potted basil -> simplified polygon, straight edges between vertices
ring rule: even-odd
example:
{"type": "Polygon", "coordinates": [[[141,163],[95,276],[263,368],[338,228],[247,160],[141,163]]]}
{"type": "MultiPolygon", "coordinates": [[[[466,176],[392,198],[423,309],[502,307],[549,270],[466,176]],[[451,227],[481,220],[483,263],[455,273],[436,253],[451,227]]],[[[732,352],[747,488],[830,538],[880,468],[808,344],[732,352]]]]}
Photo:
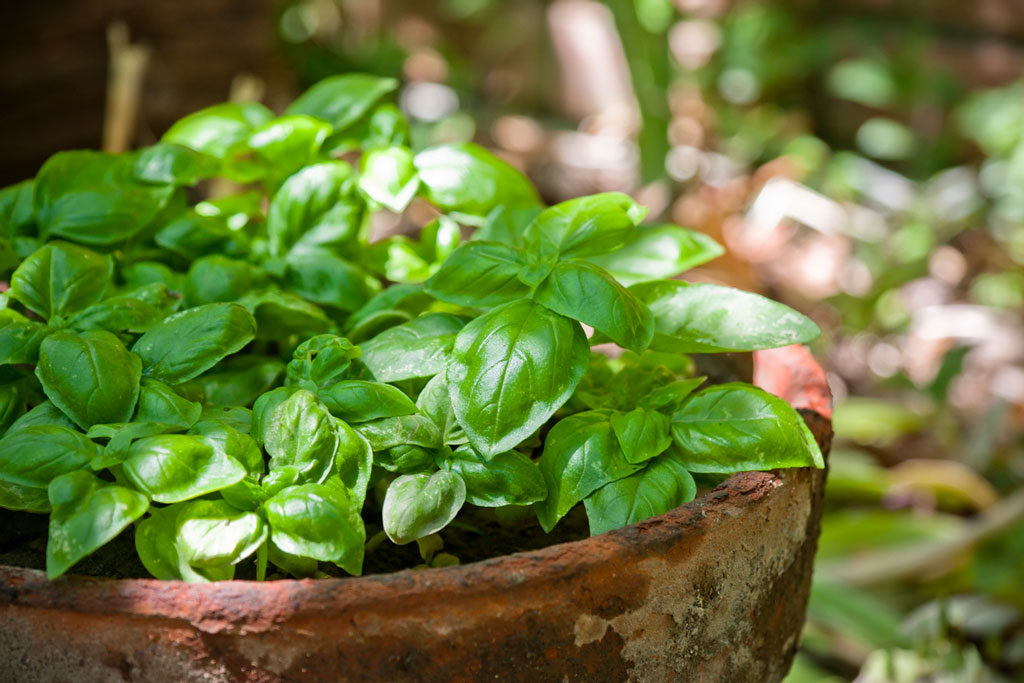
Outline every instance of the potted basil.
{"type": "Polygon", "coordinates": [[[682,663],[652,644],[676,631],[686,600],[667,561],[686,569],[708,605],[731,591],[734,611],[756,598],[791,600],[762,631],[785,622],[787,638],[729,666],[771,678],[785,671],[806,600],[828,435],[827,390],[813,361],[797,346],[819,334],[813,322],[781,304],[735,289],[670,279],[720,253],[717,243],[681,227],[642,224],[646,210],[625,194],[599,194],[544,207],[526,177],[479,146],[464,143],[411,150],[407,121],[387,99],[395,81],[352,73],[320,82],[278,116],[254,102],[216,105],[180,120],[155,145],[124,156],[76,150],[53,155],[33,180],[0,191],[0,268],[10,284],[0,299],[0,507],[10,511],[1,562],[30,567],[3,569],[1,651],[25,670],[58,677],[87,660],[97,676],[113,665],[142,679],[227,670],[301,679],[311,660],[301,647],[245,645],[247,632],[298,633],[274,626],[299,613],[321,625],[318,666],[350,677],[471,679],[518,652],[547,673],[595,665],[609,652],[649,672],[675,670],[682,663]],[[554,604],[580,607],[572,627],[539,616],[512,649],[487,648],[487,619],[504,623],[509,606],[484,588],[498,584],[527,603],[567,590],[554,604]],[[761,351],[763,389],[740,381],[712,384],[696,370],[695,356],[734,351],[761,351]],[[417,230],[371,241],[371,216],[383,210],[400,214],[414,199],[432,207],[434,218],[417,230]],[[447,565],[589,535],[595,538],[459,568],[307,583],[269,579],[324,577],[447,565]],[[162,635],[149,650],[113,616],[150,619],[162,635]],[[81,571],[119,577],[137,574],[201,585],[130,580],[93,583],[63,576],[81,571]],[[60,604],[90,624],[86,640],[52,621],[60,604]],[[196,202],[194,187],[219,177],[241,190],[196,202]],[[463,612],[464,623],[427,624],[439,600],[463,612]],[[355,668],[337,638],[377,653],[355,668]],[[722,563],[737,557],[757,547],[759,560],[741,571],[722,563]],[[29,534],[32,515],[48,515],[45,543],[29,534]],[[415,647],[452,630],[455,649],[415,647]],[[38,660],[46,642],[61,643],[64,659],[38,660]],[[800,389],[813,431],[790,402],[800,389]],[[736,582],[754,580],[775,586],[752,591],[736,582]],[[788,367],[803,380],[769,379],[788,367]],[[340,619],[369,639],[338,631],[340,619]],[[567,635],[584,656],[563,652],[567,635]],[[569,562],[579,543],[591,556],[569,562]],[[384,640],[404,649],[389,655],[384,640]]]}

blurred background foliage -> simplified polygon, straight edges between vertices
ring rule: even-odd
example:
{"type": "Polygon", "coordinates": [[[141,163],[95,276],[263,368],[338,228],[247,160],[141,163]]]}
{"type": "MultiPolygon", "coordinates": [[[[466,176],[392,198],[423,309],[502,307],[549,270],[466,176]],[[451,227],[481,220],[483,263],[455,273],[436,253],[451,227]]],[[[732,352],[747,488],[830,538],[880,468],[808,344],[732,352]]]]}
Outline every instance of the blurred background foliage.
{"type": "MultiPolygon", "coordinates": [[[[1024,79],[1024,4],[1019,0],[789,0],[765,3],[749,0],[237,0],[69,3],[60,0],[67,22],[25,4],[1,28],[0,70],[0,88],[33,102],[71,92],[106,62],[92,55],[108,22],[123,19],[147,54],[132,143],[151,143],[176,117],[229,95],[225,74],[233,74],[232,97],[261,99],[278,109],[303,87],[336,72],[362,71],[402,78],[399,105],[411,117],[413,145],[472,139],[486,144],[530,174],[548,202],[597,191],[627,191],[652,208],[649,216],[702,230],[727,246],[727,254],[691,276],[767,293],[810,314],[825,330],[814,351],[827,369],[837,406],[827,505],[807,627],[789,682],[1024,681],[1024,79]],[[27,66],[21,45],[43,21],[67,46],[87,35],[74,65],[54,50],[27,66]]],[[[78,96],[73,118],[26,106],[24,119],[13,122],[4,179],[12,183],[61,146],[92,146],[102,104],[78,96]],[[23,151],[31,139],[60,146],[23,151]]],[[[114,72],[125,49],[123,30],[118,43],[107,33],[114,72]]]]}

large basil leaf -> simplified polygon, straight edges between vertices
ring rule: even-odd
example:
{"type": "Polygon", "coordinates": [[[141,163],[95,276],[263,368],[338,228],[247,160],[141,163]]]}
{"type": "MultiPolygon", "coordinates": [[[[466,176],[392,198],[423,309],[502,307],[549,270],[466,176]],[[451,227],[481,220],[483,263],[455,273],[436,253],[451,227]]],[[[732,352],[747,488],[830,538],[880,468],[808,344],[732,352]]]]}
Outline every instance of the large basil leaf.
{"type": "Polygon", "coordinates": [[[0,442],[0,480],[26,487],[44,488],[57,476],[85,468],[93,458],[101,453],[102,448],[82,434],[62,426],[50,425],[35,425],[9,433],[0,442]]]}
{"type": "Polygon", "coordinates": [[[26,258],[11,276],[11,295],[32,311],[47,319],[58,317],[63,318],[100,300],[111,276],[113,260],[83,247],[58,241],[45,245],[26,258]]]}
{"type": "Polygon", "coordinates": [[[16,511],[23,511],[33,513],[49,513],[51,509],[46,488],[29,487],[11,483],[0,479],[0,508],[16,511]]]}
{"type": "Polygon", "coordinates": [[[253,131],[273,119],[273,113],[261,104],[248,102],[217,104],[193,113],[177,121],[162,137],[162,142],[179,144],[219,159],[225,159],[230,149],[237,144],[246,141],[253,131]]]}
{"type": "Polygon", "coordinates": [[[194,425],[201,415],[202,407],[199,403],[187,400],[178,394],[169,386],[161,382],[146,378],[142,383],[138,403],[138,410],[134,420],[138,422],[151,422],[177,426],[187,429],[194,425]]]}
{"type": "Polygon", "coordinates": [[[607,484],[588,496],[584,502],[588,517],[591,534],[595,535],[632,524],[666,512],[694,499],[696,492],[696,484],[682,461],[669,452],[651,460],[643,470],[629,476],[607,484]]]}
{"type": "Polygon", "coordinates": [[[441,470],[430,474],[409,474],[400,476],[391,483],[386,492],[382,512],[384,530],[394,543],[403,545],[440,531],[454,519],[466,500],[466,485],[458,474],[449,471],[441,470]]]}
{"type": "Polygon", "coordinates": [[[529,301],[519,301],[498,307],[469,323],[457,336],[447,375],[453,409],[474,448],[486,457],[510,450],[543,425],[570,396],[586,370],[590,358],[585,334],[577,323],[529,301]]]}
{"type": "Polygon", "coordinates": [[[134,178],[132,158],[125,156],[116,156],[94,151],[69,151],[54,154],[42,167],[35,181],[34,204],[41,237],[59,237],[87,244],[106,245],[121,241],[137,233],[155,219],[174,192],[174,185],[142,183],[134,178]]]}
{"type": "Polygon", "coordinates": [[[46,326],[30,320],[10,309],[0,310],[0,365],[26,363],[35,364],[38,359],[39,347],[48,332],[46,326]]]}
{"type": "Polygon", "coordinates": [[[330,123],[337,131],[346,128],[365,114],[385,95],[393,91],[399,86],[395,79],[367,74],[350,73],[323,79],[294,100],[286,110],[286,114],[303,114],[319,118],[330,123]]]}
{"type": "Polygon", "coordinates": [[[49,484],[48,494],[52,509],[50,520],[46,562],[48,578],[53,579],[62,575],[73,565],[115,537],[130,524],[144,514],[150,505],[144,495],[125,487],[109,484],[87,472],[77,471],[62,475],[49,484]]]}
{"type": "Polygon", "coordinates": [[[603,193],[570,200],[548,208],[541,212],[527,228],[524,236],[526,245],[540,254],[550,259],[560,255],[564,257],[583,257],[611,252],[625,244],[632,237],[636,226],[648,211],[626,195],[619,193],[603,193]]]}
{"type": "Polygon", "coordinates": [[[332,128],[322,121],[305,115],[288,115],[273,120],[254,130],[247,140],[247,147],[254,152],[268,171],[270,185],[274,187],[297,170],[317,159],[321,146],[330,134],[332,128]]]}
{"type": "Polygon", "coordinates": [[[647,306],[654,318],[656,333],[652,348],[677,353],[708,353],[765,349],[811,341],[820,334],[819,328],[809,319],[788,307],[756,294],[712,284],[689,284],[678,281],[658,281],[631,286],[630,291],[647,306]]]}
{"type": "Polygon", "coordinates": [[[391,382],[413,378],[432,376],[444,370],[456,336],[465,324],[463,318],[447,313],[429,313],[398,326],[386,330],[370,340],[361,344],[362,360],[378,381],[391,382]]]}
{"type": "Polygon", "coordinates": [[[238,510],[223,500],[202,500],[185,503],[179,510],[176,519],[176,543],[183,558],[189,565],[196,567],[216,567],[236,564],[253,554],[267,538],[268,531],[262,517],[256,513],[238,510]]]}
{"type": "Polygon", "coordinates": [[[47,397],[77,424],[85,428],[100,423],[127,422],[131,417],[139,395],[142,365],[138,357],[128,351],[117,337],[106,331],[89,331],[78,334],[61,331],[47,336],[41,344],[36,374],[47,397]]]}
{"type": "Polygon", "coordinates": [[[419,187],[419,179],[414,165],[412,152],[408,148],[400,146],[391,146],[385,148],[369,150],[363,154],[360,164],[361,175],[358,183],[363,192],[374,201],[397,213],[401,213],[414,197],[419,187]]]}
{"type": "Polygon", "coordinates": [[[197,306],[210,303],[235,301],[251,291],[265,285],[266,275],[261,269],[247,262],[229,258],[219,254],[214,254],[199,258],[191,264],[185,281],[183,293],[189,306],[197,306]]]}
{"type": "Polygon", "coordinates": [[[370,479],[374,462],[374,454],[368,441],[341,420],[333,420],[339,439],[339,446],[335,461],[335,475],[327,480],[328,484],[342,487],[357,509],[362,509],[370,479]]]}
{"type": "Polygon", "coordinates": [[[284,489],[266,502],[264,508],[271,527],[271,539],[276,546],[287,553],[335,563],[350,574],[357,575],[361,574],[365,539],[365,531],[359,508],[341,489],[323,484],[305,484],[284,489]]]}
{"type": "Polygon", "coordinates": [[[580,321],[605,334],[619,345],[639,353],[649,345],[654,333],[654,321],[646,307],[626,289],[600,268],[584,261],[560,262],[536,290],[535,299],[540,303],[558,313],[580,321]]]}
{"type": "Polygon", "coordinates": [[[589,260],[609,273],[618,281],[626,286],[657,279],[670,279],[688,270],[720,256],[725,251],[714,239],[702,233],[671,225],[644,225],[638,227],[634,235],[626,244],[612,252],[593,256],[589,260]]]}
{"type": "Polygon", "coordinates": [[[610,418],[611,425],[625,457],[631,463],[642,463],[663,453],[672,444],[672,438],[669,419],[661,413],[643,408],[637,408],[627,413],[614,413],[610,418]]]}
{"type": "Polygon", "coordinates": [[[159,503],[173,503],[195,498],[229,486],[238,482],[246,475],[246,468],[241,464],[196,436],[177,434],[164,434],[145,438],[134,442],[129,449],[127,458],[122,464],[124,475],[134,486],[159,503]]]}
{"type": "Polygon", "coordinates": [[[423,389],[417,399],[416,405],[420,413],[430,419],[441,433],[442,443],[451,445],[464,444],[469,440],[462,427],[458,422],[452,406],[448,382],[444,373],[440,373],[431,379],[423,389]]]}
{"type": "Polygon", "coordinates": [[[318,392],[319,397],[333,415],[347,422],[354,423],[417,413],[417,406],[401,390],[388,384],[358,380],[344,380],[318,392]]]}
{"type": "Polygon", "coordinates": [[[178,504],[162,508],[152,508],[149,516],[137,525],[134,538],[136,550],[145,568],[156,578],[163,580],[182,580],[190,582],[205,582],[217,580],[230,580],[234,575],[234,565],[217,567],[199,568],[192,568],[186,560],[178,543],[178,515],[187,504],[178,504]]]}
{"type": "Polygon", "coordinates": [[[346,312],[354,311],[363,306],[380,287],[379,282],[356,266],[324,248],[311,248],[287,254],[286,261],[288,266],[286,281],[288,287],[308,300],[346,312]]]}
{"type": "Polygon", "coordinates": [[[46,400],[19,417],[7,430],[7,436],[20,430],[39,425],[54,425],[74,429],[75,425],[64,413],[51,402],[46,400]]]}
{"type": "Polygon", "coordinates": [[[610,421],[611,411],[589,411],[569,416],[559,421],[546,436],[541,457],[538,464],[545,480],[548,494],[545,500],[534,505],[543,530],[547,532],[574,506],[602,486],[632,474],[643,466],[627,461],[615,435],[610,421]]]}
{"type": "Polygon", "coordinates": [[[295,481],[302,483],[321,483],[331,472],[339,445],[339,438],[334,421],[327,409],[311,392],[299,389],[275,408],[269,421],[262,423],[264,447],[270,455],[270,473],[287,470],[295,481]]]}
{"type": "Polygon", "coordinates": [[[133,171],[136,178],[147,182],[191,186],[203,179],[215,176],[220,169],[220,164],[212,157],[185,146],[164,142],[160,142],[139,151],[134,163],[133,171]]]}
{"type": "Polygon", "coordinates": [[[375,420],[357,424],[354,429],[367,440],[375,451],[379,451],[402,445],[414,445],[432,449],[442,447],[441,434],[433,421],[428,418],[418,414],[412,414],[375,420]]]}
{"type": "Polygon", "coordinates": [[[142,359],[146,375],[173,385],[195,377],[214,366],[224,357],[240,350],[254,338],[256,329],[254,318],[243,306],[231,303],[214,303],[194,308],[172,315],[153,327],[136,342],[132,350],[142,359]]]}
{"type": "Polygon", "coordinates": [[[484,148],[472,143],[434,146],[418,153],[414,159],[425,196],[442,210],[456,212],[478,222],[497,206],[521,207],[538,205],[539,200],[531,183],[522,173],[484,148]]]}
{"type": "MultiPolygon", "coordinates": [[[[71,328],[78,330],[105,330],[115,333],[143,333],[166,316],[168,312],[151,303],[149,299],[156,299],[159,292],[170,294],[162,283],[147,287],[142,291],[110,297],[72,316],[68,323],[71,328]]],[[[170,306],[173,299],[169,296],[162,302],[170,306]]]]}
{"type": "Polygon", "coordinates": [[[546,483],[538,466],[526,456],[515,451],[500,453],[487,460],[469,446],[463,446],[449,456],[438,459],[438,465],[443,469],[458,474],[465,483],[466,491],[466,501],[474,505],[489,507],[509,505],[527,505],[543,500],[547,495],[546,483]]]}
{"type": "Polygon", "coordinates": [[[823,456],[818,445],[800,415],[785,401],[751,385],[739,383],[727,383],[702,390],[688,399],[672,416],[672,435],[681,452],[680,457],[690,472],[726,473],[787,467],[824,466],[823,456]]]}
{"type": "Polygon", "coordinates": [[[267,211],[267,228],[270,256],[282,257],[297,243],[307,247],[344,245],[356,239],[363,219],[363,208],[358,200],[352,197],[354,182],[352,169],[346,162],[331,161],[308,166],[288,178],[274,194],[267,211]]]}
{"type": "Polygon", "coordinates": [[[517,275],[526,264],[525,254],[520,250],[495,242],[476,241],[461,246],[450,255],[427,283],[427,291],[436,298],[452,304],[474,307],[494,306],[521,299],[528,294],[530,288],[519,280],[517,275]]]}

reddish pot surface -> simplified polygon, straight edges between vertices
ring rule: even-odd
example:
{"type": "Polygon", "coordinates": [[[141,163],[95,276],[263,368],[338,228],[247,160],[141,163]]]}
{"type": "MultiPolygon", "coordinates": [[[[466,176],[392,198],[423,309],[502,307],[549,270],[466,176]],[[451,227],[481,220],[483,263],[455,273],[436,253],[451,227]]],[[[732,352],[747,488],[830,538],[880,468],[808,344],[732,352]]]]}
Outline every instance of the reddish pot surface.
{"type": "MultiPolygon", "coordinates": [[[[0,567],[0,680],[8,681],[587,681],[778,681],[785,675],[796,649],[807,601],[826,476],[822,470],[796,469],[736,475],[702,498],[656,518],[586,540],[457,567],[354,578],[257,583],[240,581],[200,585],[150,580],[100,580],[71,577],[51,583],[38,571],[0,567]]],[[[831,406],[824,373],[802,346],[755,353],[755,382],[799,408],[824,449],[829,447],[831,406]]]]}

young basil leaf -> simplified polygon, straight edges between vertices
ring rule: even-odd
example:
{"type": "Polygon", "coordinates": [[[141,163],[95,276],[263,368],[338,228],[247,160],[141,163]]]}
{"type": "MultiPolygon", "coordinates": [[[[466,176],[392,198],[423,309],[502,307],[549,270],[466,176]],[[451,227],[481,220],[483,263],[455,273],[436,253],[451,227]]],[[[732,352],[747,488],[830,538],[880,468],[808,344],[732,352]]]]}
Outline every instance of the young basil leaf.
{"type": "Polygon", "coordinates": [[[328,387],[347,377],[352,361],[360,356],[361,352],[359,348],[350,343],[346,338],[326,334],[312,337],[301,344],[296,348],[286,370],[287,379],[285,384],[315,392],[322,388],[328,387]]]}
{"type": "Polygon", "coordinates": [[[134,419],[138,422],[152,422],[178,426],[187,429],[193,426],[200,417],[202,407],[199,403],[190,401],[182,397],[166,384],[152,379],[144,379],[141,384],[141,389],[138,402],[138,410],[134,419]]]}
{"type": "Polygon", "coordinates": [[[245,466],[213,447],[197,436],[177,434],[164,434],[141,439],[132,443],[122,466],[124,475],[134,486],[159,503],[173,503],[195,498],[227,487],[240,481],[246,474],[245,466]]]}
{"type": "Polygon", "coordinates": [[[215,176],[220,169],[220,164],[212,157],[185,146],[163,142],[139,150],[133,168],[136,179],[150,183],[192,186],[201,180],[215,176]]]}
{"type": "Polygon", "coordinates": [[[275,193],[268,208],[266,229],[269,240],[269,254],[273,257],[282,257],[297,244],[307,247],[324,246],[343,246],[352,242],[357,238],[364,215],[364,208],[360,200],[353,196],[354,179],[351,166],[342,161],[328,161],[305,167],[287,179],[275,193]]]}
{"type": "Polygon", "coordinates": [[[142,360],[147,376],[172,384],[181,383],[197,376],[214,366],[224,357],[240,350],[255,337],[256,325],[252,315],[241,306],[233,303],[214,303],[197,307],[172,315],[153,327],[136,342],[132,349],[142,360]],[[188,344],[182,344],[182,340],[188,340],[188,344]]]}
{"type": "Polygon", "coordinates": [[[800,415],[785,401],[751,385],[739,383],[729,383],[710,387],[691,396],[672,416],[672,434],[681,451],[680,457],[690,472],[723,473],[791,467],[825,467],[821,451],[800,415]]]}
{"type": "Polygon", "coordinates": [[[471,239],[475,240],[499,242],[514,247],[522,247],[524,242],[524,235],[527,228],[542,210],[540,206],[534,206],[517,208],[513,207],[499,206],[488,214],[484,223],[474,234],[471,239]]]}
{"type": "Polygon", "coordinates": [[[316,160],[321,147],[331,132],[331,126],[313,117],[302,115],[287,115],[267,122],[252,132],[247,141],[247,147],[255,153],[269,171],[271,186],[275,186],[297,170],[316,160]]]}
{"type": "Polygon", "coordinates": [[[394,446],[374,454],[373,464],[388,471],[403,474],[421,473],[427,471],[435,470],[435,454],[433,450],[419,446],[406,444],[394,446]]]}
{"type": "Polygon", "coordinates": [[[216,419],[203,419],[189,429],[188,434],[198,436],[216,450],[242,463],[249,473],[261,474],[265,472],[266,466],[262,452],[251,436],[240,431],[231,426],[228,422],[216,419]]]}
{"type": "Polygon", "coordinates": [[[339,439],[339,446],[335,461],[336,475],[327,479],[328,485],[341,486],[357,508],[362,509],[370,479],[374,462],[374,455],[369,442],[353,429],[340,420],[333,420],[339,439]]]}
{"type": "Polygon", "coordinates": [[[626,244],[633,235],[636,227],[646,214],[646,208],[640,206],[628,196],[620,193],[603,193],[570,200],[548,208],[541,212],[527,228],[524,237],[525,245],[550,260],[558,256],[567,257],[584,257],[611,252],[626,244]]]}
{"type": "Polygon", "coordinates": [[[339,436],[333,419],[324,405],[309,391],[299,389],[275,408],[269,421],[262,423],[264,447],[270,455],[270,471],[289,469],[298,476],[294,481],[320,483],[331,473],[339,446],[339,436]]]}
{"type": "Polygon", "coordinates": [[[613,252],[592,256],[588,260],[608,272],[619,282],[626,286],[659,279],[670,279],[690,269],[716,258],[724,253],[723,247],[710,237],[702,233],[671,225],[643,225],[637,227],[635,234],[627,243],[613,252]]]}
{"type": "Polygon", "coordinates": [[[72,566],[114,538],[129,525],[144,514],[150,505],[144,495],[125,487],[109,484],[84,470],[64,474],[49,483],[48,494],[52,508],[46,557],[47,575],[51,580],[61,576],[72,566]]]}
{"type": "Polygon", "coordinates": [[[4,188],[0,189],[0,233],[12,237],[23,234],[34,234],[36,230],[33,204],[34,180],[26,180],[4,188]]]}
{"type": "Polygon", "coordinates": [[[182,580],[194,583],[233,579],[235,567],[230,565],[220,567],[200,568],[190,567],[178,545],[178,514],[186,504],[179,504],[161,508],[152,508],[149,516],[137,525],[134,538],[136,550],[145,568],[156,578],[163,580],[182,580]]]}
{"type": "Polygon", "coordinates": [[[656,411],[639,407],[627,413],[616,412],[611,415],[610,422],[626,460],[631,463],[642,463],[663,453],[673,443],[670,428],[670,420],[664,415],[656,411]]]}
{"type": "Polygon", "coordinates": [[[440,215],[422,228],[420,232],[419,243],[419,251],[431,264],[431,269],[435,272],[441,263],[447,259],[458,248],[462,241],[462,233],[460,225],[448,216],[440,215]]]}
{"type": "Polygon", "coordinates": [[[390,281],[406,284],[425,282],[437,268],[427,258],[421,245],[405,235],[392,235],[369,246],[364,252],[363,261],[372,272],[390,281]]]}
{"type": "Polygon", "coordinates": [[[537,515],[543,529],[547,532],[574,506],[602,486],[630,475],[643,466],[626,460],[610,422],[611,411],[590,411],[569,416],[559,421],[546,436],[543,451],[538,463],[546,484],[548,495],[543,501],[535,504],[537,515]]]}
{"type": "Polygon", "coordinates": [[[415,196],[420,184],[416,169],[413,163],[413,154],[408,148],[401,146],[391,146],[377,149],[372,149],[364,153],[360,162],[360,177],[358,183],[361,190],[374,201],[397,213],[401,213],[415,196]]]}
{"type": "Polygon", "coordinates": [[[654,333],[654,321],[646,307],[607,273],[586,261],[570,261],[557,264],[535,293],[536,301],[558,313],[580,321],[605,334],[619,345],[639,353],[649,345],[654,333]]]}
{"type": "Polygon", "coordinates": [[[198,390],[206,406],[228,406],[235,407],[251,405],[260,395],[274,387],[285,369],[284,363],[274,358],[252,355],[244,355],[226,359],[215,368],[190,381],[187,385],[179,385],[179,388],[187,386],[198,390]]]}
{"type": "Polygon", "coordinates": [[[361,344],[362,360],[378,381],[391,382],[407,379],[432,376],[444,370],[455,339],[465,323],[462,318],[448,313],[429,313],[403,324],[386,330],[370,340],[361,344]]]}
{"type": "MultiPolygon", "coordinates": [[[[127,289],[134,290],[151,285],[162,284],[169,292],[181,292],[183,288],[183,275],[174,271],[163,263],[148,261],[141,261],[124,267],[120,271],[121,277],[125,282],[127,289]]],[[[174,298],[180,301],[176,294],[174,298]]]]}
{"type": "Polygon", "coordinates": [[[94,330],[104,330],[114,333],[143,333],[163,318],[168,313],[132,293],[108,298],[72,316],[68,322],[70,328],[81,331],[94,330]]]}
{"type": "Polygon", "coordinates": [[[47,397],[77,424],[84,428],[99,423],[125,422],[130,419],[139,395],[142,365],[138,357],[128,351],[117,337],[107,331],[89,331],[78,334],[62,331],[50,335],[42,341],[36,374],[47,397]]]}
{"type": "Polygon", "coordinates": [[[696,492],[696,484],[682,462],[670,451],[653,459],[641,470],[627,477],[609,483],[595,491],[585,499],[584,503],[589,521],[591,535],[596,535],[632,524],[666,512],[694,499],[696,492]]]}
{"type": "Polygon", "coordinates": [[[452,406],[448,382],[444,373],[440,373],[431,379],[419,394],[416,404],[418,411],[432,421],[441,433],[442,443],[453,445],[464,444],[468,442],[468,438],[456,417],[452,406]]]}
{"type": "Polygon", "coordinates": [[[48,332],[46,326],[30,320],[10,309],[0,310],[0,365],[25,363],[34,364],[38,361],[39,347],[48,332]]]}
{"type": "Polygon", "coordinates": [[[76,425],[58,408],[51,402],[47,400],[34,407],[16,420],[8,429],[6,435],[12,434],[23,429],[39,425],[52,425],[75,429],[76,425]]]}
{"type": "Polygon", "coordinates": [[[29,487],[11,483],[0,479],[0,508],[16,511],[21,511],[33,513],[49,513],[51,509],[46,488],[29,487]]]}
{"type": "Polygon", "coordinates": [[[361,146],[365,149],[397,145],[407,145],[410,137],[408,120],[396,105],[390,103],[386,103],[375,107],[368,120],[366,132],[361,146]]]}
{"type": "Polygon", "coordinates": [[[261,293],[245,296],[237,302],[246,308],[256,320],[257,339],[278,341],[296,334],[303,338],[326,332],[334,326],[322,309],[290,291],[268,290],[261,293]]]}
{"type": "Polygon", "coordinates": [[[318,392],[319,397],[333,415],[349,423],[364,422],[377,419],[415,414],[418,408],[402,391],[388,384],[357,380],[346,380],[338,382],[331,386],[318,392]]]}
{"type": "Polygon", "coordinates": [[[296,388],[285,386],[271,390],[258,397],[254,404],[249,432],[259,445],[263,445],[264,434],[270,427],[273,422],[274,413],[279,406],[298,390],[296,388]]]}
{"type": "Polygon", "coordinates": [[[482,307],[498,305],[521,299],[529,294],[530,288],[519,280],[517,275],[527,263],[525,254],[521,250],[495,242],[474,241],[461,246],[450,255],[426,284],[427,290],[434,297],[444,302],[470,307],[482,307]]]}
{"type": "Polygon", "coordinates": [[[180,507],[176,517],[176,544],[183,559],[192,567],[216,567],[236,564],[253,554],[268,536],[267,526],[259,514],[239,510],[222,500],[201,500],[186,503],[180,507]]]}
{"type": "Polygon", "coordinates": [[[0,480],[21,486],[43,488],[60,475],[85,468],[93,458],[101,453],[102,448],[82,434],[62,426],[50,425],[34,425],[7,434],[0,441],[0,480]]]}
{"type": "Polygon", "coordinates": [[[639,407],[654,410],[664,409],[669,410],[674,410],[694,391],[706,381],[708,377],[703,376],[671,382],[657,387],[650,391],[639,400],[639,407]]]}
{"type": "MultiPolygon", "coordinates": [[[[425,292],[423,285],[419,284],[397,284],[386,288],[375,295],[347,319],[343,330],[349,332],[358,327],[377,314],[397,311],[405,314],[405,320],[422,313],[433,300],[432,296],[425,292]]],[[[348,334],[349,339],[355,339],[354,335],[348,334]]]]}
{"type": "Polygon", "coordinates": [[[11,278],[11,295],[28,308],[46,319],[63,318],[100,300],[110,280],[112,269],[112,259],[80,246],[58,241],[46,244],[22,262],[11,278]]]}
{"type": "Polygon", "coordinates": [[[246,140],[251,135],[252,131],[273,119],[273,113],[261,104],[249,102],[231,102],[212,106],[193,113],[177,121],[162,137],[162,142],[181,145],[222,160],[226,159],[231,147],[246,140]]]}
{"type": "Polygon", "coordinates": [[[385,496],[382,512],[384,530],[390,539],[398,545],[403,545],[440,531],[454,519],[466,500],[466,485],[457,473],[441,470],[430,474],[409,474],[400,476],[391,483],[385,496]]]}
{"type": "Polygon", "coordinates": [[[319,118],[329,123],[337,130],[341,130],[352,124],[370,110],[382,97],[398,88],[398,80],[367,74],[349,73],[323,79],[294,100],[286,110],[286,114],[303,114],[319,118]]]}
{"type": "Polygon", "coordinates": [[[128,449],[133,442],[141,438],[182,431],[184,428],[179,425],[173,425],[150,422],[132,422],[124,423],[97,424],[92,426],[85,436],[91,439],[109,439],[101,454],[95,456],[89,464],[89,468],[94,471],[110,468],[120,464],[128,457],[128,449]]]}
{"type": "Polygon", "coordinates": [[[789,307],[758,295],[726,287],[708,284],[690,284],[679,281],[656,281],[632,286],[628,289],[647,306],[654,318],[656,333],[652,348],[675,353],[712,353],[728,351],[749,351],[809,342],[820,334],[820,330],[812,321],[789,307]]]}
{"type": "Polygon", "coordinates": [[[261,287],[266,283],[267,277],[265,272],[250,263],[233,259],[218,254],[213,254],[195,260],[190,267],[184,285],[183,291],[188,306],[197,306],[211,303],[236,301],[253,290],[261,287]]]}
{"type": "Polygon", "coordinates": [[[547,495],[546,483],[538,466],[526,456],[514,451],[500,453],[486,460],[470,446],[463,446],[447,457],[438,458],[437,465],[443,469],[458,474],[465,483],[467,503],[488,507],[511,505],[528,505],[545,499],[547,495]]]}
{"type": "Polygon", "coordinates": [[[520,207],[536,206],[540,203],[532,184],[522,173],[484,148],[472,143],[434,146],[418,153],[414,158],[414,163],[419,174],[422,190],[428,200],[443,210],[461,214],[468,222],[481,223],[481,219],[497,206],[520,207]]]}
{"type": "Polygon", "coordinates": [[[340,489],[325,484],[305,484],[284,489],[266,502],[264,507],[271,529],[271,540],[278,548],[293,555],[333,562],[349,573],[355,575],[361,574],[365,539],[365,530],[358,506],[340,489]]]}
{"type": "Polygon", "coordinates": [[[584,333],[578,324],[530,301],[519,301],[498,307],[469,323],[457,336],[447,375],[453,409],[474,448],[486,457],[512,449],[545,423],[572,394],[588,365],[589,351],[584,333]]]}
{"type": "Polygon", "coordinates": [[[350,312],[359,309],[381,288],[379,282],[358,267],[323,248],[311,248],[289,253],[285,259],[288,267],[285,280],[289,288],[312,302],[346,312],[350,312]]]}
{"type": "Polygon", "coordinates": [[[353,428],[368,441],[374,451],[380,451],[402,445],[416,445],[431,449],[439,448],[443,445],[441,441],[441,435],[436,426],[430,419],[418,414],[386,418],[357,424],[353,428]]]}

